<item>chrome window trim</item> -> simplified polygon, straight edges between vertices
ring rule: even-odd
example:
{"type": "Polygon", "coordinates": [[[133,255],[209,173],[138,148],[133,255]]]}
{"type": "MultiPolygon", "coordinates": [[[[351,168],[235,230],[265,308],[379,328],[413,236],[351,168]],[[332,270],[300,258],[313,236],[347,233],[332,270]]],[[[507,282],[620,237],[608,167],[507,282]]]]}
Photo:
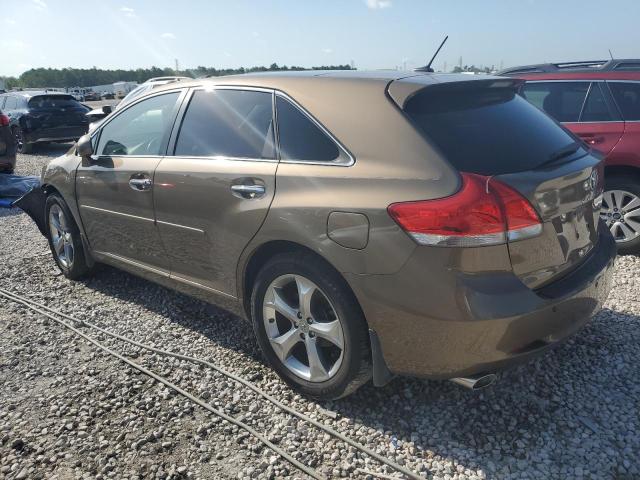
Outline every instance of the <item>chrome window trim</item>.
{"type": "MultiPolygon", "coordinates": [[[[294,160],[280,160],[280,163],[293,164],[315,165],[349,167],[355,164],[355,158],[345,146],[326,128],[295,100],[283,91],[275,90],[275,97],[279,96],[288,101],[304,115],[330,139],[347,158],[347,161],[316,161],[294,160]]],[[[280,144],[279,133],[278,135],[277,142],[278,155],[280,158],[280,144]]],[[[273,108],[276,113],[276,125],[277,123],[277,109],[273,108]]],[[[338,160],[341,159],[339,155],[338,160]]]]}

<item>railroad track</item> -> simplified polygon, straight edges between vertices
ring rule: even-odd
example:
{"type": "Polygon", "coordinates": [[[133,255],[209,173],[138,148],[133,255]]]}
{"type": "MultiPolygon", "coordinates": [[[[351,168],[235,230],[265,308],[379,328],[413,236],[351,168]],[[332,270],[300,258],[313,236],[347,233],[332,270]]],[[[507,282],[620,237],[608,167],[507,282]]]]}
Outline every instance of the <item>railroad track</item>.
{"type": "MultiPolygon", "coordinates": [[[[191,394],[169,380],[108,347],[79,329],[83,328],[94,330],[117,340],[155,353],[162,356],[171,357],[201,365],[214,370],[257,394],[284,412],[312,425],[339,440],[349,445],[379,462],[390,467],[407,478],[415,480],[425,480],[423,477],[353,440],[330,427],[284,404],[249,381],[222,368],[211,362],[186,355],[179,354],[141,343],[129,338],[107,330],[85,320],[81,320],[6,289],[0,287],[0,297],[23,306],[48,318],[65,327],[103,351],[169,388],[211,413],[247,432],[268,448],[280,456],[300,471],[315,479],[324,479],[325,477],[315,470],[297,460],[285,451],[270,441],[262,434],[249,425],[216,408],[202,399],[191,394]]],[[[386,479],[393,478],[401,478],[369,471],[359,470],[364,474],[386,479]]]]}

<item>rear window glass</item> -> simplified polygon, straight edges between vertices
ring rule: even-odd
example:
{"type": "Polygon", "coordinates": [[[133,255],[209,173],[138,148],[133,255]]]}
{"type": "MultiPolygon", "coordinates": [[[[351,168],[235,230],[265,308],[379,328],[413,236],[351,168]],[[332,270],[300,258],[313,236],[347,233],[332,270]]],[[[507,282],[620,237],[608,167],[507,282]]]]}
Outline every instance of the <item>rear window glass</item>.
{"type": "Polygon", "coordinates": [[[47,96],[43,95],[44,96],[36,96],[30,99],[28,103],[29,108],[34,109],[66,108],[85,108],[71,96],[55,95],[51,95],[47,96]]]}
{"type": "Polygon", "coordinates": [[[427,87],[408,101],[404,110],[424,132],[428,138],[438,146],[448,161],[458,170],[486,175],[494,175],[534,169],[549,160],[555,153],[575,142],[574,138],[545,114],[508,88],[471,88],[467,89],[427,87]]]}

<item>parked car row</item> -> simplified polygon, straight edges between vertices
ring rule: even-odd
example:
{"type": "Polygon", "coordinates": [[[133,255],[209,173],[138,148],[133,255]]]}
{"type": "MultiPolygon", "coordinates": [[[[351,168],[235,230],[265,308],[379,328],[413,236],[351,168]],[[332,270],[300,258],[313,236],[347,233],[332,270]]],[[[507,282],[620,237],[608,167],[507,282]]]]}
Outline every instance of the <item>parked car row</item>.
{"type": "Polygon", "coordinates": [[[640,60],[636,59],[615,60],[533,65],[513,68],[501,72],[499,74],[526,80],[519,90],[522,96],[564,125],[594,149],[605,154],[605,190],[601,217],[606,222],[618,244],[620,253],[640,253],[640,60]]]}
{"type": "Polygon", "coordinates": [[[72,280],[91,273],[97,263],[109,264],[227,308],[248,319],[266,358],[282,378],[299,391],[317,398],[342,398],[373,378],[374,385],[383,385],[395,374],[454,380],[473,389],[492,383],[498,370],[529,359],[571,336],[599,309],[609,292],[616,249],[613,237],[600,218],[605,181],[603,156],[521,96],[522,79],[422,73],[357,71],[256,74],[166,83],[143,93],[109,115],[71,151],[50,163],[42,175],[42,189],[31,193],[42,201],[33,215],[47,235],[55,263],[72,280]]]}

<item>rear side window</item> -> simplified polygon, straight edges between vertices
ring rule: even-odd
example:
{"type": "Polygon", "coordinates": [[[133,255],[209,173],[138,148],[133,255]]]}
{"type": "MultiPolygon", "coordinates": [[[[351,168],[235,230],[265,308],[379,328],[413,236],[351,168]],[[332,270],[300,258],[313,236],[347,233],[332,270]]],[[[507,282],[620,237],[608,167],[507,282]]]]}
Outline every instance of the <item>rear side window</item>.
{"type": "Polygon", "coordinates": [[[404,108],[409,116],[439,148],[449,162],[460,171],[489,175],[494,175],[534,169],[549,160],[553,154],[575,142],[573,137],[541,111],[533,106],[510,88],[482,88],[477,86],[462,88],[439,88],[434,86],[426,88],[409,99],[404,108]]]}
{"type": "Polygon", "coordinates": [[[40,109],[49,109],[72,108],[84,109],[80,103],[71,96],[59,95],[42,95],[40,96],[36,96],[31,98],[28,103],[28,107],[35,110],[40,109]]]}
{"type": "Polygon", "coordinates": [[[592,83],[579,120],[581,122],[596,122],[611,121],[615,119],[611,112],[603,94],[600,83],[592,83]]]}
{"type": "Polygon", "coordinates": [[[217,89],[215,90],[199,90],[193,94],[182,123],[176,143],[174,155],[179,156],[218,156],[234,158],[261,159],[275,159],[272,96],[269,92],[217,89]]]}
{"type": "Polygon", "coordinates": [[[17,109],[17,100],[14,96],[9,96],[6,101],[4,109],[7,110],[13,110],[17,109]]]}
{"type": "Polygon", "coordinates": [[[615,100],[619,107],[625,120],[632,121],[640,121],[640,83],[622,82],[607,82],[611,90],[615,100]]]}
{"type": "Polygon", "coordinates": [[[521,94],[530,102],[547,113],[560,122],[578,122],[589,88],[590,82],[535,82],[531,83],[527,83],[522,87],[521,94]]]}
{"type": "Polygon", "coordinates": [[[339,159],[341,152],[337,146],[321,129],[296,107],[279,95],[276,99],[280,150],[280,156],[282,160],[317,162],[333,162],[339,159]]]}

